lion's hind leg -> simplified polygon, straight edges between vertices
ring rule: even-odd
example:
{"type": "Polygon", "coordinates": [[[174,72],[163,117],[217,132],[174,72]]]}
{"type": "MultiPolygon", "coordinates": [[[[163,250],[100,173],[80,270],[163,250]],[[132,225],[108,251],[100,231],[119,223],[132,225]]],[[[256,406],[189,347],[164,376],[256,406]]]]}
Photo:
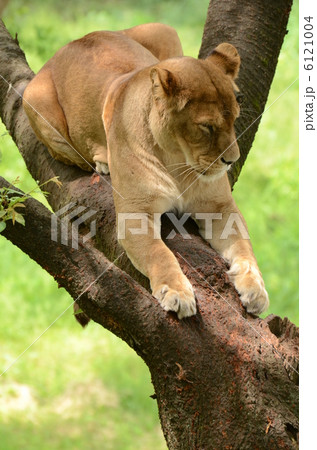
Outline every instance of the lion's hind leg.
{"type": "Polygon", "coordinates": [[[175,29],[167,25],[159,23],[149,23],[147,24],[139,25],[123,31],[123,33],[149,50],[157,59],[162,60],[175,57],[183,56],[182,46],[178,35],[175,29]]]}
{"type": "Polygon", "coordinates": [[[26,88],[23,97],[23,106],[32,127],[39,140],[44,143],[53,157],[62,162],[69,165],[76,165],[85,170],[91,171],[92,167],[80,154],[75,148],[69,137],[67,122],[63,111],[59,103],[56,91],[51,75],[50,70],[47,68],[39,72],[26,88]]]}

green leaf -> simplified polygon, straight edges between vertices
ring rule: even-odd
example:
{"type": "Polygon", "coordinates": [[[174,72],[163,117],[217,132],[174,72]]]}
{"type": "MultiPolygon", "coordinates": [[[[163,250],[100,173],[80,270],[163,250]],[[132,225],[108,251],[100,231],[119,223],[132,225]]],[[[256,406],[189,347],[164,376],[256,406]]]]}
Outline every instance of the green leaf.
{"type": "Polygon", "coordinates": [[[9,201],[10,205],[10,206],[17,205],[15,204],[20,203],[26,200],[26,197],[11,197],[9,201]]]}
{"type": "Polygon", "coordinates": [[[25,220],[22,214],[15,212],[15,221],[19,223],[24,226],[25,226],[25,220]]]}
{"type": "Polygon", "coordinates": [[[2,221],[0,223],[0,234],[6,227],[6,223],[2,221]]]}
{"type": "Polygon", "coordinates": [[[6,193],[8,194],[12,194],[16,193],[14,194],[19,194],[21,197],[21,192],[14,189],[8,188],[6,188],[6,193]]]}
{"type": "Polygon", "coordinates": [[[1,210],[0,213],[0,218],[1,218],[5,215],[6,215],[7,210],[6,212],[6,210],[1,210]]]}

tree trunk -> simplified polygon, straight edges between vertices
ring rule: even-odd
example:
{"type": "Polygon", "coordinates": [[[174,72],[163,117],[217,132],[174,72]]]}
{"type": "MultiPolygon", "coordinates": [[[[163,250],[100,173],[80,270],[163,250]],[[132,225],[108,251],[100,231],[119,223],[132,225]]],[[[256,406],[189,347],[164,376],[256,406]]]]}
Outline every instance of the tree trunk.
{"type": "Polygon", "coordinates": [[[252,144],[262,116],[276,68],[278,58],[285,34],[289,16],[292,5],[292,0],[232,0],[228,1],[218,0],[210,0],[199,57],[204,58],[208,56],[213,48],[222,42],[228,42],[236,46],[242,61],[237,84],[244,97],[241,109],[241,116],[236,122],[235,127],[241,154],[239,160],[233,165],[229,175],[232,187],[237,180],[252,144]]]}
{"type": "MultiPolygon", "coordinates": [[[[87,242],[76,250],[51,240],[51,213],[35,200],[27,200],[25,211],[26,226],[8,224],[3,234],[42,266],[67,290],[89,317],[122,338],[144,359],[150,370],[157,400],[162,427],[168,445],[170,449],[267,448],[294,448],[297,442],[298,420],[298,329],[286,319],[270,316],[264,320],[248,315],[242,307],[237,293],[227,278],[225,262],[199,236],[195,224],[189,223],[190,240],[185,240],[179,235],[166,242],[178,259],[183,270],[192,283],[196,293],[198,309],[197,315],[181,321],[172,313],[165,313],[148,291],[148,281],[135,270],[116,242],[114,209],[109,176],[104,181],[95,175],[91,176],[77,168],[69,167],[52,159],[44,146],[36,140],[23,111],[19,95],[33,76],[18,45],[1,24],[0,31],[0,115],[26,162],[28,169],[35,179],[44,181],[58,174],[64,186],[60,190],[52,183],[45,187],[51,194],[48,199],[55,211],[72,201],[96,211],[97,234],[94,242],[87,242]],[[110,262],[116,260],[120,269],[110,262]]],[[[167,237],[172,225],[163,219],[162,233],[167,237]]],[[[248,49],[248,40],[241,40],[241,48],[248,49]]],[[[258,18],[258,30],[262,27],[263,18],[258,18]]],[[[223,15],[222,22],[229,23],[229,18],[223,15]]],[[[208,34],[205,29],[203,47],[208,34]]],[[[7,184],[0,178],[0,187],[7,184]]]]}
{"type": "MultiPolygon", "coordinates": [[[[229,284],[225,274],[226,266],[219,256],[213,254],[192,228],[188,230],[192,237],[190,244],[179,235],[172,242],[171,248],[178,256],[183,269],[195,288],[199,308],[196,317],[179,321],[174,314],[164,312],[153,297],[133,279],[107,260],[103,254],[87,243],[76,252],[51,240],[51,213],[42,205],[34,199],[26,201],[25,218],[26,226],[8,224],[4,235],[47,270],[70,294],[91,318],[123,339],[143,358],[150,370],[157,398],[162,426],[170,449],[249,448],[292,448],[297,439],[298,369],[298,329],[286,319],[282,320],[276,316],[270,316],[264,320],[247,315],[239,303],[235,289],[229,284]]],[[[0,187],[9,185],[0,178],[0,187]]]]}

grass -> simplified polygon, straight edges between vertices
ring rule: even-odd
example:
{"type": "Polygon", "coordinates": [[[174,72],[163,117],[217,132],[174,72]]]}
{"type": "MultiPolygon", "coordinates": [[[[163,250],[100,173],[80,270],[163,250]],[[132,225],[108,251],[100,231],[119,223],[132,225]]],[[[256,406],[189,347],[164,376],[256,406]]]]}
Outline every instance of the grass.
{"type": "MultiPolygon", "coordinates": [[[[153,392],[148,369],[127,345],[93,322],[84,331],[76,325],[70,309],[2,376],[0,388],[0,424],[1,446],[4,450],[35,449],[162,449],[166,448],[160,429],[156,404],[150,397],[153,392]]],[[[298,210],[297,165],[298,115],[297,111],[298,83],[294,84],[264,115],[252,150],[234,191],[234,196],[247,221],[255,252],[271,298],[270,312],[298,321],[298,210]]],[[[87,1],[35,0],[31,1],[12,0],[4,15],[4,21],[13,35],[17,31],[21,47],[26,53],[29,64],[35,72],[65,43],[96,29],[119,29],[150,21],[165,22],[177,28],[187,54],[197,56],[200,44],[208,0],[204,0],[197,5],[193,0],[186,2],[120,0],[116,2],[87,1]]],[[[0,236],[0,298],[1,318],[0,339],[0,371],[8,367],[25,348],[33,342],[72,301],[64,290],[59,290],[52,278],[18,249],[0,236]]],[[[286,37],[267,105],[271,104],[297,78],[298,28],[298,4],[296,3],[290,19],[290,32],[286,37]]],[[[20,175],[20,189],[30,190],[34,184],[17,149],[1,124],[0,133],[0,174],[11,181],[20,175]]]]}

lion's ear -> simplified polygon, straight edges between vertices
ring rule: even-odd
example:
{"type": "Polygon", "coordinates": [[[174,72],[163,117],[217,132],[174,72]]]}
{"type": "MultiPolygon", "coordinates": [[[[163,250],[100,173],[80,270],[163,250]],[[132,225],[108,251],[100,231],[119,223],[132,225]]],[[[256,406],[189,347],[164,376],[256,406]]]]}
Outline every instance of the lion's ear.
{"type": "Polygon", "coordinates": [[[179,89],[178,86],[177,77],[171,72],[169,70],[156,67],[151,70],[150,75],[152,82],[152,86],[153,94],[155,99],[160,99],[175,96],[179,89]]]}
{"type": "Polygon", "coordinates": [[[178,111],[182,110],[186,104],[188,100],[186,93],[181,86],[181,81],[178,75],[168,70],[163,68],[156,67],[151,70],[150,75],[152,83],[152,90],[154,99],[157,105],[159,111],[164,112],[170,109],[174,109],[178,111]]]}
{"type": "Polygon", "coordinates": [[[232,45],[228,43],[222,43],[215,48],[211,54],[206,60],[210,61],[216,65],[234,80],[238,76],[240,65],[240,57],[238,52],[236,48],[232,45]]]}

